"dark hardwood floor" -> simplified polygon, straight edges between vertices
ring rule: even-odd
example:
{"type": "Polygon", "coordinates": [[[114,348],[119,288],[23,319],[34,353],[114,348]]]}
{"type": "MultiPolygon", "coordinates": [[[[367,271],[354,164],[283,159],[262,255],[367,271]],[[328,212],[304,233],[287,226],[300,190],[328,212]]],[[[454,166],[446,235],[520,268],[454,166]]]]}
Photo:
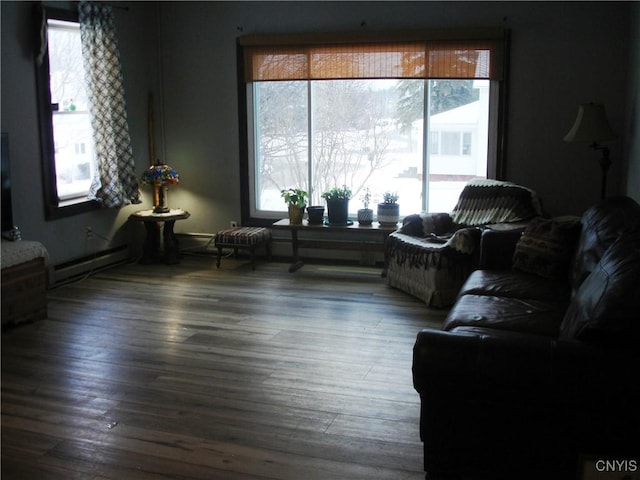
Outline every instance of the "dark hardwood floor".
{"type": "Polygon", "coordinates": [[[260,261],[253,272],[245,259],[224,259],[218,271],[212,257],[186,256],[178,266],[126,264],[49,291],[49,318],[2,333],[2,479],[417,479],[422,478],[422,446],[418,437],[419,399],[411,383],[411,350],[419,328],[440,326],[446,312],[428,309],[422,302],[386,286],[377,268],[346,266],[308,265],[291,275],[286,263],[260,261]]]}

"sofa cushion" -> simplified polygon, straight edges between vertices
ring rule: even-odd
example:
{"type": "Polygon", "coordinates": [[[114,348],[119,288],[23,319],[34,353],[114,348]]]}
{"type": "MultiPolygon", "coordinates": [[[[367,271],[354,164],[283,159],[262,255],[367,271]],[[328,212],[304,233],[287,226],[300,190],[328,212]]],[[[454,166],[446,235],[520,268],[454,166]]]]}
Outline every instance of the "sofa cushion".
{"type": "Polygon", "coordinates": [[[449,312],[443,326],[443,330],[450,330],[460,326],[483,327],[536,334],[557,337],[562,320],[567,306],[566,302],[543,301],[534,299],[528,299],[482,295],[467,294],[460,297],[449,312]]]}
{"type": "Polygon", "coordinates": [[[407,235],[418,237],[425,237],[431,234],[440,235],[451,233],[454,229],[454,223],[448,213],[425,213],[408,215],[404,218],[402,227],[400,228],[400,232],[407,235]]]}
{"type": "Polygon", "coordinates": [[[630,344],[636,347],[640,339],[640,233],[621,235],[607,250],[593,270],[576,292],[570,304],[561,327],[560,336],[564,339],[574,339],[599,343],[630,344]]]}
{"type": "Polygon", "coordinates": [[[569,265],[576,246],[577,240],[580,230],[580,219],[576,217],[559,217],[552,219],[537,218],[531,221],[516,244],[513,260],[513,268],[517,270],[538,275],[545,278],[554,279],[565,279],[569,277],[569,265]]]}
{"type": "Polygon", "coordinates": [[[628,197],[610,197],[589,208],[582,217],[582,231],[578,243],[572,268],[572,287],[575,292],[598,263],[604,253],[621,234],[627,232],[640,231],[640,205],[628,197]]]}
{"type": "Polygon", "coordinates": [[[539,300],[547,300],[568,303],[570,291],[568,280],[559,280],[547,279],[540,276],[521,272],[492,270],[476,270],[469,277],[461,289],[460,295],[469,294],[517,298],[527,298],[539,300]]]}

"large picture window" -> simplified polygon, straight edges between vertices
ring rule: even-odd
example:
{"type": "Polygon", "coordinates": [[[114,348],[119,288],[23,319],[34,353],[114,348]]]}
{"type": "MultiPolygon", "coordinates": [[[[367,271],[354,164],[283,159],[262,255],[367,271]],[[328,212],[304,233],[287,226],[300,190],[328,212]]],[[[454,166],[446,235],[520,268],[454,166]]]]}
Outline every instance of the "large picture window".
{"type": "Polygon", "coordinates": [[[461,40],[451,38],[398,40],[376,43],[321,37],[306,38],[242,37],[239,42],[242,82],[241,103],[246,110],[246,123],[240,127],[247,132],[243,175],[243,220],[282,217],[286,207],[280,196],[280,190],[293,187],[309,191],[311,204],[322,204],[321,194],[334,186],[347,185],[355,194],[349,208],[354,212],[363,205],[358,199],[368,188],[376,200],[387,190],[400,194],[401,215],[423,211],[450,211],[467,181],[474,178],[496,177],[498,155],[500,96],[503,79],[503,31],[482,33],[482,38],[461,40]]]}

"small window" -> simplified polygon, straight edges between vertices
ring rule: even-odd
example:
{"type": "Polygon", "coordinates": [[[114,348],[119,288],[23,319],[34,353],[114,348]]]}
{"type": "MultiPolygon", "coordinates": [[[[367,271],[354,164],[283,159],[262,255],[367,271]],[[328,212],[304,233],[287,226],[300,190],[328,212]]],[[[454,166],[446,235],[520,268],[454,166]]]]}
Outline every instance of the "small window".
{"type": "Polygon", "coordinates": [[[460,132],[442,132],[441,136],[442,144],[442,155],[456,155],[456,156],[460,154],[460,132]]]}
{"type": "Polygon", "coordinates": [[[47,213],[48,218],[69,215],[95,207],[95,203],[87,198],[96,167],[93,143],[93,134],[89,109],[80,38],[80,30],[77,13],[48,9],[44,12],[46,25],[46,49],[42,53],[42,61],[38,66],[38,77],[39,99],[42,145],[42,155],[47,213]]]}
{"type": "Polygon", "coordinates": [[[472,140],[472,136],[471,132],[463,132],[462,137],[462,155],[468,156],[472,154],[471,150],[472,144],[471,145],[472,140]]]}
{"type": "Polygon", "coordinates": [[[437,155],[440,153],[439,146],[439,140],[440,132],[431,130],[430,135],[430,153],[433,155],[437,155]]]}

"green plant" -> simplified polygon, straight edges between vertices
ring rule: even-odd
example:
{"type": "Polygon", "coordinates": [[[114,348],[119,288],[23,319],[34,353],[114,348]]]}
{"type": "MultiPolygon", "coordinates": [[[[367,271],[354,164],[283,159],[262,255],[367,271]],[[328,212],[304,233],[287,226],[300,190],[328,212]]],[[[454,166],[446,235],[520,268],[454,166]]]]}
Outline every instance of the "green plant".
{"type": "Polygon", "coordinates": [[[307,192],[301,189],[294,188],[290,188],[281,190],[281,196],[285,201],[289,205],[293,205],[301,208],[305,206],[308,194],[307,192]]]}
{"type": "Polygon", "coordinates": [[[362,200],[364,205],[364,209],[368,209],[369,208],[369,204],[371,200],[371,194],[370,190],[367,186],[364,190],[364,194],[362,195],[361,200],[362,200]]]}
{"type": "Polygon", "coordinates": [[[390,192],[388,191],[383,193],[383,203],[388,204],[395,204],[399,196],[396,192],[390,192]]]}
{"type": "Polygon", "coordinates": [[[326,200],[337,200],[339,199],[344,200],[348,200],[352,197],[352,192],[345,184],[341,187],[334,187],[328,191],[321,194],[321,196],[326,200]]]}

